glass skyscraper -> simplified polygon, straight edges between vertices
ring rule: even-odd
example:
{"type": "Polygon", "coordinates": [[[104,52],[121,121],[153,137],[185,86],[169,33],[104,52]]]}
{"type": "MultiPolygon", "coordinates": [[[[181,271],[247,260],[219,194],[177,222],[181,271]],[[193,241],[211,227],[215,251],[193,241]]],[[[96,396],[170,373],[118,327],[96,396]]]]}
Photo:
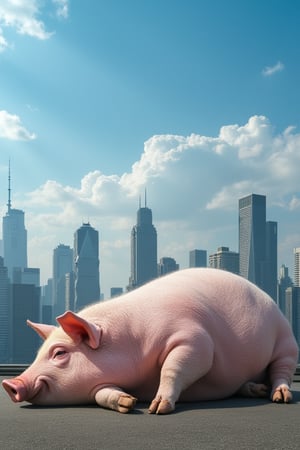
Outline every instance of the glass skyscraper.
{"type": "Polygon", "coordinates": [[[275,300],[277,296],[277,222],[266,222],[266,197],[263,195],[252,194],[239,199],[239,235],[240,275],[246,278],[264,290],[275,300]]]}
{"type": "Polygon", "coordinates": [[[99,260],[99,236],[98,231],[93,228],[89,223],[85,223],[74,233],[74,255],[75,287],[75,310],[77,311],[87,305],[100,299],[99,260]]]}
{"type": "Polygon", "coordinates": [[[251,194],[239,200],[239,243],[240,265],[240,275],[261,287],[263,287],[263,273],[266,256],[266,197],[262,195],[251,194]]]}
{"type": "Polygon", "coordinates": [[[140,207],[137,212],[137,223],[133,228],[131,234],[131,276],[130,276],[128,289],[134,289],[157,277],[157,233],[152,221],[152,211],[147,207],[145,201],[145,207],[140,207]]]}

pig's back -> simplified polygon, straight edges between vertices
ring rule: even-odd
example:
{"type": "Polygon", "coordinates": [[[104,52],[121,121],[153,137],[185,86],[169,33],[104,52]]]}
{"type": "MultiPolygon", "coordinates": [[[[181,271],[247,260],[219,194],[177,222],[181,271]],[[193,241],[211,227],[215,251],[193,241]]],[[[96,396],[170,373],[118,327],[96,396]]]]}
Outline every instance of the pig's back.
{"type": "Polygon", "coordinates": [[[212,336],[214,341],[219,339],[224,342],[226,335],[235,336],[241,339],[249,335],[249,339],[264,331],[269,333],[271,340],[275,335],[282,324],[287,322],[272,299],[265,293],[250,282],[239,276],[223,270],[207,268],[197,268],[178,271],[166,276],[157,279],[141,287],[114,299],[98,303],[84,310],[80,313],[86,317],[99,317],[100,321],[106,320],[118,323],[119,325],[125,321],[128,326],[141,329],[146,328],[155,334],[155,326],[159,335],[163,334],[165,329],[169,333],[191,322],[201,324],[212,336]]]}

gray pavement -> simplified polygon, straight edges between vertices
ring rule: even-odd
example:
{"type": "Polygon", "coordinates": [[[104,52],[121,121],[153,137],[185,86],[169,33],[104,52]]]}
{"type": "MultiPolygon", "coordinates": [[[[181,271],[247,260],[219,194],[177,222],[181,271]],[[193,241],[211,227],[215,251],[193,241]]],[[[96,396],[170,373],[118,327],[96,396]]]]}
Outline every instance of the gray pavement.
{"type": "Polygon", "coordinates": [[[153,449],[157,450],[198,449],[258,449],[287,450],[300,448],[300,383],[293,383],[294,401],[291,405],[273,404],[265,400],[235,398],[219,401],[191,404],[178,404],[175,413],[165,416],[148,415],[146,404],[138,404],[136,410],[126,415],[92,406],[70,407],[34,407],[27,404],[13,404],[4,390],[0,388],[0,450],[37,449],[41,450],[54,449],[101,449],[108,450],[113,449],[144,450],[153,449]]]}

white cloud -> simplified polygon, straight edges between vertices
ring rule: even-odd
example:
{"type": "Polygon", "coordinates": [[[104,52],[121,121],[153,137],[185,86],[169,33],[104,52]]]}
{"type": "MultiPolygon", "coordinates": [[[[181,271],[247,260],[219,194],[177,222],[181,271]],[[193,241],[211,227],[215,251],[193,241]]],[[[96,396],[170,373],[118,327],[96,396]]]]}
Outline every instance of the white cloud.
{"type": "Polygon", "coordinates": [[[275,74],[275,73],[283,71],[285,67],[284,64],[279,61],[274,65],[272,66],[266,66],[262,71],[263,76],[268,77],[269,77],[275,74]]]}
{"type": "Polygon", "coordinates": [[[69,9],[69,1],[67,0],[53,0],[54,5],[57,7],[56,13],[58,17],[63,18],[65,18],[64,19],[68,17],[69,9]]]}
{"type": "Polygon", "coordinates": [[[9,45],[6,39],[4,38],[3,33],[1,27],[0,30],[0,53],[6,50],[9,46],[9,45]]]}
{"type": "MultiPolygon", "coordinates": [[[[290,211],[291,209],[292,211],[298,209],[300,210],[300,197],[295,195],[294,195],[291,200],[289,204],[290,211]]],[[[300,243],[300,240],[299,241],[300,243]]]]}
{"type": "MultiPolygon", "coordinates": [[[[158,232],[159,256],[173,256],[182,267],[188,266],[188,251],[194,248],[205,248],[209,253],[215,251],[218,246],[225,245],[237,251],[238,217],[238,199],[252,192],[267,195],[268,219],[280,221],[280,241],[291,242],[286,239],[293,223],[297,231],[300,218],[299,168],[300,164],[300,135],[292,126],[277,134],[270,122],[265,116],[253,116],[243,125],[224,125],[217,136],[203,136],[195,133],[188,136],[170,135],[156,135],[146,141],[140,159],[134,163],[130,172],[119,175],[107,175],[96,170],[85,175],[78,186],[67,186],[53,180],[47,181],[33,192],[27,193],[19,204],[26,213],[26,219],[29,236],[35,236],[30,242],[29,254],[35,257],[33,266],[39,266],[40,260],[44,261],[48,252],[48,264],[51,265],[52,251],[60,241],[73,246],[73,232],[86,220],[100,232],[100,248],[102,285],[107,295],[109,286],[116,285],[125,286],[128,281],[130,266],[130,231],[135,222],[139,196],[147,186],[148,206],[153,210],[153,220],[158,232]],[[289,222],[287,232],[285,223],[289,222]]],[[[287,262],[287,252],[293,253],[286,243],[283,247],[285,254],[279,255],[279,262],[287,262]]],[[[300,242],[293,242],[296,247],[300,242]]],[[[48,277],[51,272],[48,266],[48,277]]]]}
{"type": "Polygon", "coordinates": [[[30,133],[22,124],[20,118],[16,115],[11,114],[4,110],[0,110],[0,138],[19,141],[20,140],[33,140],[37,137],[34,133],[30,133]]]}
{"type": "Polygon", "coordinates": [[[18,33],[35,37],[39,39],[48,39],[52,33],[46,32],[45,25],[38,17],[40,13],[39,5],[39,1],[35,0],[20,0],[16,1],[12,0],[1,0],[0,7],[0,22],[2,26],[15,28],[18,33]]]}
{"type": "MultiPolygon", "coordinates": [[[[45,23],[41,18],[43,11],[43,7],[45,7],[45,3],[38,0],[1,0],[0,5],[0,52],[6,50],[9,46],[9,45],[3,34],[3,28],[8,27],[15,29],[18,34],[30,36],[41,40],[45,40],[51,37],[54,33],[47,30],[45,23]]],[[[69,0],[51,0],[56,10],[56,16],[65,19],[68,17],[69,9],[69,0]]]]}
{"type": "MultiPolygon", "coordinates": [[[[232,125],[222,126],[218,137],[209,137],[193,134],[189,136],[167,135],[154,136],[145,142],[141,158],[133,164],[131,172],[120,175],[106,175],[97,170],[84,176],[79,188],[64,186],[54,181],[49,181],[27,196],[31,206],[49,206],[55,204],[58,209],[67,203],[73,205],[79,212],[83,207],[94,214],[108,213],[110,215],[116,214],[124,201],[132,202],[132,198],[137,199],[146,187],[150,187],[154,193],[165,192],[171,205],[182,197],[188,205],[188,197],[198,190],[201,194],[201,204],[204,209],[229,209],[234,206],[237,198],[252,191],[265,191],[276,196],[280,190],[282,195],[292,196],[298,191],[300,158],[300,135],[291,126],[281,134],[275,134],[272,126],[265,116],[252,116],[244,126],[232,125]]],[[[15,115],[13,122],[20,121],[15,115]]]]}
{"type": "Polygon", "coordinates": [[[267,118],[263,116],[252,116],[246,124],[242,126],[234,125],[225,126],[221,128],[219,137],[221,141],[219,145],[221,145],[225,148],[229,146],[237,150],[239,158],[242,159],[256,158],[263,152],[264,152],[270,143],[270,137],[271,129],[270,124],[267,118]]]}

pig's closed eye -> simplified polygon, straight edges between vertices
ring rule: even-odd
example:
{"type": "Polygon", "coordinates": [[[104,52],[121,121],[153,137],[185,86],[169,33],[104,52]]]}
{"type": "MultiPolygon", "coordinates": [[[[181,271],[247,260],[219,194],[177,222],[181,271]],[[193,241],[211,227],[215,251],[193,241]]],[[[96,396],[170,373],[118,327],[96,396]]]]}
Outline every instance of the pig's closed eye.
{"type": "Polygon", "coordinates": [[[54,353],[53,357],[54,359],[57,358],[63,357],[67,352],[66,350],[60,349],[58,351],[57,349],[54,353]]]}

